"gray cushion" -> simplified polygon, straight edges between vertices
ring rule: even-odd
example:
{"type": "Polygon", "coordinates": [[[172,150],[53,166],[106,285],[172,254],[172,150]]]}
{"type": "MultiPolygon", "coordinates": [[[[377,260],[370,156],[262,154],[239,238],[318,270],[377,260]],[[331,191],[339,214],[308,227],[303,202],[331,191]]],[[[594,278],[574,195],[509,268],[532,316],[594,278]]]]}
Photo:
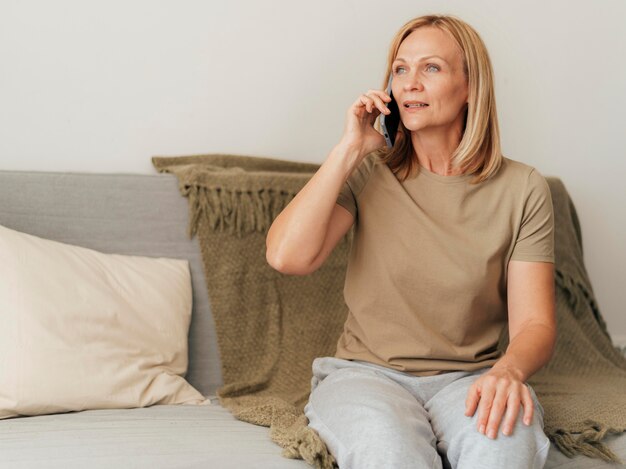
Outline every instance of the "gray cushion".
{"type": "Polygon", "coordinates": [[[219,354],[213,319],[210,309],[199,247],[196,238],[190,241],[187,235],[187,200],[180,195],[175,176],[170,174],[146,175],[61,173],[41,172],[0,171],[0,225],[45,238],[90,248],[107,253],[112,253],[189,259],[193,291],[193,308],[189,339],[189,362],[188,381],[204,395],[213,395],[222,382],[219,354]]]}

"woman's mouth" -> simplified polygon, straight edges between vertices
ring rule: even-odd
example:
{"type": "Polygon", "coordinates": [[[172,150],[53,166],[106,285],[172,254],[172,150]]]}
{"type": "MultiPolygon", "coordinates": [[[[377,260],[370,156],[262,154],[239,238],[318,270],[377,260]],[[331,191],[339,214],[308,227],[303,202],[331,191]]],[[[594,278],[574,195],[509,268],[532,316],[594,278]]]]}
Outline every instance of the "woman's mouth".
{"type": "Polygon", "coordinates": [[[403,106],[406,112],[411,113],[417,112],[425,109],[429,106],[428,105],[424,103],[416,104],[418,103],[409,103],[411,104],[406,104],[403,106]]]}

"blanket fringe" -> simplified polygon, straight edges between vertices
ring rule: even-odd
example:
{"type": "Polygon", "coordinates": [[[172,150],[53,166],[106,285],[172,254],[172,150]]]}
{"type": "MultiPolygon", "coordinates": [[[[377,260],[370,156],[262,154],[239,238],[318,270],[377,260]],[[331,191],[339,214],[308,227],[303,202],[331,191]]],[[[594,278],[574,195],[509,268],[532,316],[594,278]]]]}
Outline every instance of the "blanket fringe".
{"type": "MultiPolygon", "coordinates": [[[[254,190],[233,190],[195,185],[184,185],[183,195],[189,198],[189,216],[188,235],[191,239],[197,234],[201,218],[208,222],[209,229],[236,235],[240,238],[249,233],[256,232],[266,232],[274,220],[294,198],[298,191],[275,190],[263,188],[254,190]]],[[[351,239],[351,235],[343,238],[344,242],[351,239]]]]}
{"type": "Polygon", "coordinates": [[[273,220],[288,204],[296,194],[280,190],[278,194],[269,195],[270,189],[249,190],[224,190],[220,188],[209,188],[198,186],[190,185],[185,187],[189,201],[190,216],[188,230],[189,236],[193,237],[197,232],[201,217],[208,222],[208,226],[214,231],[227,232],[241,237],[246,233],[257,231],[263,232],[269,229],[273,220]]]}
{"type": "Polygon", "coordinates": [[[317,469],[333,469],[338,467],[336,460],[329,451],[327,446],[316,431],[304,423],[298,430],[293,441],[286,447],[282,450],[282,456],[291,459],[302,459],[317,469]]]}
{"type": "Polygon", "coordinates": [[[581,307],[581,303],[586,303],[590,306],[591,310],[603,333],[611,340],[607,325],[603,318],[595,299],[593,292],[589,291],[584,285],[574,279],[572,275],[558,268],[555,272],[555,283],[566,293],[567,301],[573,313],[587,310],[581,307]]]}
{"type": "Polygon", "coordinates": [[[554,434],[549,436],[550,439],[560,451],[568,457],[572,458],[578,455],[583,455],[592,458],[598,458],[608,462],[624,463],[608,446],[600,441],[608,434],[613,433],[617,434],[622,432],[621,431],[591,420],[586,420],[584,423],[590,426],[581,433],[572,433],[559,430],[554,434]]]}

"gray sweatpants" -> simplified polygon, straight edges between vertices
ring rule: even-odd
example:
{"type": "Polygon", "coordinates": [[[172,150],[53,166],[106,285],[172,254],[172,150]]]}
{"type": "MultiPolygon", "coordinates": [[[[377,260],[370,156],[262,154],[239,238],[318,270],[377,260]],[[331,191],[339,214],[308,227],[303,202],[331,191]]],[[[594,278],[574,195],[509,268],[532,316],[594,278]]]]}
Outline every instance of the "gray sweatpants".
{"type": "Polygon", "coordinates": [[[542,469],[547,458],[550,442],[543,430],[543,409],[532,387],[527,384],[535,404],[533,417],[530,427],[522,423],[523,407],[521,407],[512,432],[509,436],[502,435],[503,417],[496,438],[492,440],[477,431],[478,407],[472,417],[465,416],[465,402],[469,386],[482,374],[488,371],[489,367],[474,371],[457,371],[431,376],[418,377],[383,366],[359,360],[348,360],[329,356],[315,358],[312,368],[311,394],[304,410],[309,422],[308,426],[316,430],[338,462],[340,469],[370,469],[447,468],[470,469],[489,468],[508,469],[525,468],[542,469]]]}

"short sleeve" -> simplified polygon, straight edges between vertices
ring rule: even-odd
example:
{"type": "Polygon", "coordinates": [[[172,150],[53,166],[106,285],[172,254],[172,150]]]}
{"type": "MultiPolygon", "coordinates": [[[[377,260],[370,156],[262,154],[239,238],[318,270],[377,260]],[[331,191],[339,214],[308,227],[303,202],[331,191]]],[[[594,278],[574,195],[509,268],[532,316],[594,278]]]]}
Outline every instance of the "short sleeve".
{"type": "Polygon", "coordinates": [[[356,198],[350,187],[348,180],[343,185],[338,196],[336,203],[347,209],[353,216],[356,220],[357,215],[357,211],[356,198]]]}
{"type": "Polygon", "coordinates": [[[360,164],[354,169],[341,188],[337,198],[336,203],[347,209],[352,214],[356,221],[358,221],[358,198],[370,177],[377,160],[375,151],[364,157],[360,164]]]}
{"type": "Polygon", "coordinates": [[[545,179],[534,167],[529,174],[519,231],[510,260],[554,262],[554,214],[551,194],[549,186],[545,179]]]}

